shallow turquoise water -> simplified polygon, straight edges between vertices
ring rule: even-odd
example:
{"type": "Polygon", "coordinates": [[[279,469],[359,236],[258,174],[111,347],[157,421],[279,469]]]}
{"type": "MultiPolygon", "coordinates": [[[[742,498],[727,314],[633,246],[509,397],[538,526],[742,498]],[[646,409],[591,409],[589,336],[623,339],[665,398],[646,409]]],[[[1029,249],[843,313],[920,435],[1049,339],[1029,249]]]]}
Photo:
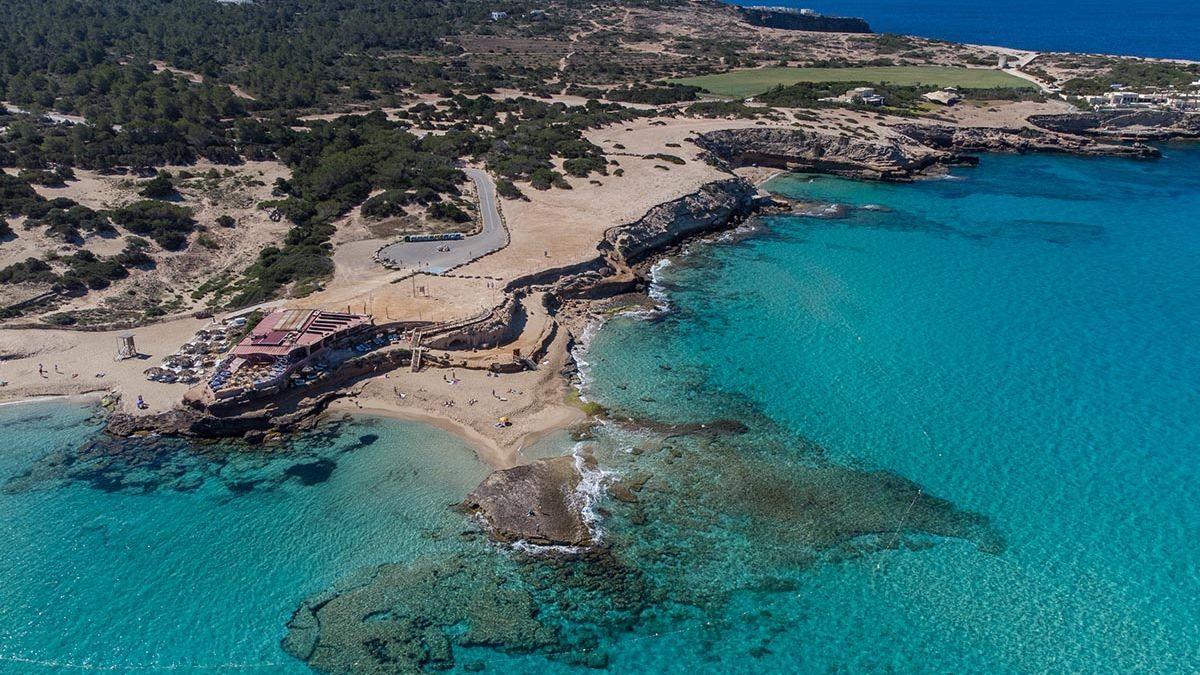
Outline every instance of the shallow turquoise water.
{"type": "Polygon", "coordinates": [[[661,274],[673,311],[656,322],[618,320],[597,336],[591,353],[594,395],[624,408],[668,416],[743,400],[787,431],[815,441],[839,464],[895,471],[959,506],[986,515],[1008,544],[998,556],[950,542],[917,552],[887,552],[817,569],[794,597],[754,598],[783,608],[791,627],[775,666],[1013,671],[1195,671],[1200,662],[1200,502],[1195,498],[1200,442],[1200,188],[1200,148],[1171,147],[1161,163],[989,155],[978,169],[957,171],[953,179],[881,186],[828,178],[783,176],[770,187],[788,196],[849,206],[836,217],[772,217],[764,233],[736,244],[702,247],[661,274]]]}
{"type": "MultiPolygon", "coordinates": [[[[460,442],[429,426],[370,419],[341,427],[333,436],[309,436],[280,457],[201,458],[185,451],[172,452],[174,459],[144,471],[145,484],[109,492],[82,478],[8,483],[0,493],[0,538],[7,543],[0,564],[0,672],[53,672],[89,667],[115,670],[166,669],[227,671],[244,667],[305,672],[305,668],[278,648],[290,615],[302,599],[363,565],[406,560],[462,547],[449,537],[462,527],[461,518],[446,509],[482,479],[486,470],[460,442]],[[323,458],[337,462],[326,481],[309,485],[285,474],[290,467],[323,458]],[[246,493],[233,492],[250,481],[260,481],[246,493]]],[[[0,408],[5,447],[0,456],[0,475],[5,479],[42,465],[38,460],[57,450],[71,451],[94,432],[85,409],[57,404],[0,408]]]]}
{"type": "MultiPolygon", "coordinates": [[[[447,635],[484,625],[490,638],[454,648],[452,671],[586,672],[583,662],[621,672],[837,671],[866,672],[1196,671],[1200,658],[1200,502],[1194,498],[1200,443],[1200,221],[1200,148],[1171,147],[1162,162],[994,156],[945,180],[888,186],[803,176],[781,177],[771,188],[809,202],[812,215],[765,217],[753,233],[696,247],[659,272],[663,314],[614,318],[591,340],[586,394],[612,410],[611,420],[581,440],[563,435],[539,443],[537,455],[589,449],[614,481],[637,494],[599,503],[608,556],[560,565],[484,545],[449,507],[486,473],[464,445],[426,426],[371,419],[324,429],[268,456],[156,441],[102,451],[87,410],[60,404],[0,408],[6,450],[0,454],[0,535],[9,545],[0,560],[0,672],[56,672],[79,667],[302,671],[305,666],[279,648],[296,607],[385,563],[432,565],[458,580],[421,588],[416,607],[392,613],[420,619],[442,605],[471,607],[482,593],[505,592],[532,602],[531,614],[465,616],[443,627],[447,635]],[[505,630],[508,618],[545,628],[545,634],[505,630]]],[[[321,630],[393,630],[375,618],[342,615],[321,630]]]]}

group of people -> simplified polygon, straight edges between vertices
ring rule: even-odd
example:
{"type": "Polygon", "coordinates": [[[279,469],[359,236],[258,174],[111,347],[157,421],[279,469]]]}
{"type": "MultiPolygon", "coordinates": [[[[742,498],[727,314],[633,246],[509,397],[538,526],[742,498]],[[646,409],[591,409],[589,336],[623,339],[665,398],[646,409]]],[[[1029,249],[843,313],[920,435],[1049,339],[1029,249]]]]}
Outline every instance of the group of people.
{"type": "MultiPolygon", "coordinates": [[[[39,375],[44,378],[48,378],[48,375],[42,363],[38,363],[38,369],[39,375]]],[[[58,364],[54,364],[53,369],[54,372],[61,375],[66,375],[59,368],[58,364]]],[[[76,373],[74,376],[75,377],[79,376],[76,373]]]]}
{"type": "MultiPolygon", "coordinates": [[[[39,363],[38,366],[38,371],[40,376],[48,379],[48,374],[43,364],[39,363]]],[[[68,374],[60,370],[58,364],[54,364],[53,368],[53,372],[60,375],[66,375],[68,374]]],[[[95,377],[100,378],[104,377],[107,374],[103,372],[98,372],[95,377]]],[[[69,376],[74,379],[79,377],[79,373],[73,373],[69,376]]]]}

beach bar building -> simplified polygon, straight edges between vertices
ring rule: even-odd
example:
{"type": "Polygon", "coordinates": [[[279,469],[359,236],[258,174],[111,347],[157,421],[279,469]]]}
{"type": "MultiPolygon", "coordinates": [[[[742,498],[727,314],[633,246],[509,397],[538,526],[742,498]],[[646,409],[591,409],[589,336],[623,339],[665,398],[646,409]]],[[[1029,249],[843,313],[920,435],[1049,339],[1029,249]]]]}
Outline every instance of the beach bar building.
{"type": "Polygon", "coordinates": [[[372,316],[314,310],[277,310],[265,316],[231,351],[230,355],[219,365],[207,384],[212,397],[221,400],[243,396],[258,397],[275,393],[286,387],[290,375],[320,358],[330,350],[348,346],[361,334],[373,326],[372,316]]]}

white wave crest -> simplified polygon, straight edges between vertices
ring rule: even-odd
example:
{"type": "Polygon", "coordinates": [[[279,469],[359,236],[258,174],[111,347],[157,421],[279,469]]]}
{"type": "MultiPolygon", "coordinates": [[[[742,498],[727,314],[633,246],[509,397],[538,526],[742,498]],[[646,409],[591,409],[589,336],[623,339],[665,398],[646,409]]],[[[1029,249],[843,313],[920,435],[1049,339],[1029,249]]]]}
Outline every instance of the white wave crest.
{"type": "Polygon", "coordinates": [[[580,395],[580,399],[586,401],[586,393],[592,381],[591,364],[586,358],[592,340],[604,324],[604,320],[601,316],[592,315],[588,320],[582,331],[571,350],[571,356],[577,367],[577,381],[575,385],[580,395]]]}
{"type": "Polygon", "coordinates": [[[670,298],[661,284],[662,272],[668,268],[673,262],[668,258],[663,258],[657,262],[651,267],[650,274],[650,284],[648,290],[649,297],[654,301],[656,309],[660,312],[668,312],[671,308],[670,298]]]}
{"type": "Polygon", "coordinates": [[[591,538],[594,543],[603,542],[604,532],[601,526],[601,518],[596,508],[605,491],[606,487],[617,474],[601,468],[594,462],[591,468],[582,451],[586,444],[580,441],[573,449],[574,465],[580,476],[580,482],[570,498],[572,505],[578,509],[591,534],[591,538]]]}
{"type": "Polygon", "coordinates": [[[522,539],[511,543],[509,546],[513,551],[539,556],[546,555],[574,555],[582,553],[585,549],[582,547],[558,545],[544,545],[534,544],[522,539]]]}

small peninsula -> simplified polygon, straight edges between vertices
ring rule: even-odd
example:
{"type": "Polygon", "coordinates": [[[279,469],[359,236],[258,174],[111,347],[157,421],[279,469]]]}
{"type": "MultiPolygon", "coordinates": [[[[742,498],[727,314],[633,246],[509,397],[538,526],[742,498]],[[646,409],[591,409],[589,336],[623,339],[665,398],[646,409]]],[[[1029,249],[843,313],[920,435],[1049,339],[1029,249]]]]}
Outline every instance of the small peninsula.
{"type": "MultiPolygon", "coordinates": [[[[742,8],[705,0],[633,2],[508,3],[503,10],[413,2],[410,10],[366,5],[345,17],[318,11],[307,17],[274,15],[271,3],[219,3],[209,8],[223,23],[254,36],[268,15],[303,37],[332,25],[329,44],[312,44],[336,69],[251,56],[231,27],[204,57],[117,32],[96,38],[88,61],[54,71],[50,48],[16,53],[31,38],[20,25],[2,29],[18,73],[1,79],[0,301],[0,401],[83,395],[103,397],[113,436],[165,434],[196,438],[236,437],[260,446],[344,413],[370,412],[431,422],[462,436],[497,471],[529,464],[521,450],[545,435],[604,415],[572,386],[579,366],[571,353],[598,316],[639,301],[654,263],[690,240],[731,228],[757,212],[792,208],[756,188],[777,171],[801,171],[880,181],[915,181],[975,163],[980,153],[1061,153],[1154,160],[1161,152],[1145,142],[1198,136],[1200,63],[1036,52],[870,32],[866,21],[770,8],[742,8]],[[336,29],[345,20],[394,24],[411,19],[408,29],[362,41],[336,29]],[[122,83],[106,94],[100,79],[122,83]]],[[[31,26],[80,22],[60,2],[29,9],[31,26]]],[[[209,44],[202,21],[178,27],[182,44],[209,44]]],[[[147,4],[133,21],[146,30],[173,19],[147,4]]],[[[264,49],[284,54],[294,41],[263,32],[264,49]]],[[[572,470],[537,473],[559,484],[580,479],[572,470]]],[[[476,505],[487,518],[489,500],[477,494],[476,505]]],[[[587,543],[574,535],[545,540],[587,543]]]]}

